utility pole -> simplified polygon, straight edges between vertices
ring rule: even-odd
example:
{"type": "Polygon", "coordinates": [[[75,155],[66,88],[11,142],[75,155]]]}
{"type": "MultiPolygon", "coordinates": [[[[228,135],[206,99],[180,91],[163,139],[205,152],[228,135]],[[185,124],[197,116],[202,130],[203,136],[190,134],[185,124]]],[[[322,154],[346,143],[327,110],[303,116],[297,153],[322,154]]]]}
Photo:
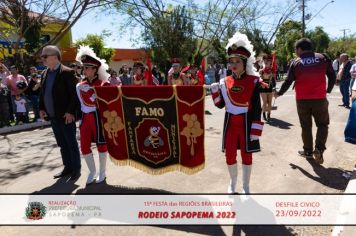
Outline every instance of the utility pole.
{"type": "Polygon", "coordinates": [[[347,39],[346,38],[346,31],[349,31],[351,29],[342,29],[339,31],[343,31],[343,40],[347,39]]]}
{"type": "Polygon", "coordinates": [[[296,2],[300,2],[302,4],[299,6],[299,10],[303,11],[302,12],[302,37],[305,37],[305,29],[306,27],[305,22],[307,16],[309,19],[310,15],[309,13],[306,17],[305,12],[305,6],[306,8],[305,2],[308,0],[296,0],[296,2]]]}
{"type": "Polygon", "coordinates": [[[304,39],[305,35],[305,0],[302,0],[302,36],[304,39]]]}

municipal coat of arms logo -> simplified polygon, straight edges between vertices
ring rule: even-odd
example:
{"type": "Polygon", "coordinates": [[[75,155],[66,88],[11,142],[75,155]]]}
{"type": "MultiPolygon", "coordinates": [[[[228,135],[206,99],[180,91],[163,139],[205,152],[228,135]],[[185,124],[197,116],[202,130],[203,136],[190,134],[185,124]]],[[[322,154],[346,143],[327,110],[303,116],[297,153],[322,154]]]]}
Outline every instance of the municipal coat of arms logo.
{"type": "Polygon", "coordinates": [[[46,207],[40,202],[30,202],[26,208],[26,209],[25,213],[27,218],[33,220],[39,220],[43,218],[46,214],[46,207]]]}

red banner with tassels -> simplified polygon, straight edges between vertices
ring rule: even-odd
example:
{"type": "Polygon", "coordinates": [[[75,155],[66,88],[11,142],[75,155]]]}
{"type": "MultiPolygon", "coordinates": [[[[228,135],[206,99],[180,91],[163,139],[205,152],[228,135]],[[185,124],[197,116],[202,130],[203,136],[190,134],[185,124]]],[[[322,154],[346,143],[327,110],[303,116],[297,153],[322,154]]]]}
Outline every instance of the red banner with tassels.
{"type": "Polygon", "coordinates": [[[95,87],[96,95],[105,137],[108,147],[108,151],[113,162],[119,165],[130,165],[152,174],[161,174],[171,171],[178,170],[188,174],[192,174],[203,169],[205,160],[204,145],[204,112],[205,90],[203,86],[140,86],[136,87],[132,86],[107,86],[103,87],[95,87]]]}

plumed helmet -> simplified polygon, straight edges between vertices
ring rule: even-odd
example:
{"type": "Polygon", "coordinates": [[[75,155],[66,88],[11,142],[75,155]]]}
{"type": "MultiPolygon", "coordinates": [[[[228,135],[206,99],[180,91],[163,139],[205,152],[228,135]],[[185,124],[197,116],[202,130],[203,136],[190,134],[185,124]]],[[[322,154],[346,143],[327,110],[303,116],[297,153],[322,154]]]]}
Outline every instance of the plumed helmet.
{"type": "Polygon", "coordinates": [[[181,60],[178,58],[172,58],[171,61],[172,66],[180,66],[181,64],[181,60]]]}
{"type": "Polygon", "coordinates": [[[105,60],[98,57],[97,56],[93,50],[93,49],[88,46],[80,46],[76,57],[76,61],[78,61],[81,65],[90,67],[88,66],[97,67],[98,69],[98,76],[101,81],[107,81],[110,76],[106,71],[110,68],[109,67],[105,60]]]}
{"type": "Polygon", "coordinates": [[[90,67],[95,67],[99,68],[101,66],[101,62],[95,58],[89,55],[82,55],[81,57],[81,61],[83,65],[83,66],[90,67]]]}
{"type": "Polygon", "coordinates": [[[246,69],[246,73],[250,75],[253,75],[258,76],[258,74],[254,66],[253,66],[256,60],[255,57],[255,53],[253,49],[253,46],[249,40],[246,35],[239,32],[237,32],[232,36],[234,37],[230,38],[226,47],[226,51],[228,55],[228,58],[239,57],[247,60],[246,69]]]}

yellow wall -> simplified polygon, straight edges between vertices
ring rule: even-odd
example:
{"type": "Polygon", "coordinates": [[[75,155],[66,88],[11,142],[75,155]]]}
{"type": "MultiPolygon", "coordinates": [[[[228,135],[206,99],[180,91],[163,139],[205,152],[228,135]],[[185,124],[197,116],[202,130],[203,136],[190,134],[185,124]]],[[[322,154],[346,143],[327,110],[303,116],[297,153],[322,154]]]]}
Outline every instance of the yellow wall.
{"type": "MultiPolygon", "coordinates": [[[[59,30],[61,29],[62,25],[61,23],[50,23],[42,27],[42,35],[46,35],[46,34],[50,35],[50,38],[54,37],[59,30]]],[[[70,30],[65,34],[64,34],[57,44],[58,47],[63,48],[67,48],[72,46],[72,37],[71,30],[70,30]]],[[[13,56],[15,50],[11,50],[12,52],[10,53],[8,48],[3,48],[1,44],[0,47],[0,59],[3,59],[5,55],[5,57],[13,56]]],[[[10,25],[1,21],[0,22],[0,33],[2,29],[8,30],[12,28],[10,25]]],[[[20,49],[20,51],[24,51],[24,49],[20,49]]]]}
{"type": "MultiPolygon", "coordinates": [[[[42,34],[48,34],[52,37],[51,38],[55,36],[57,32],[61,29],[63,24],[57,23],[50,23],[48,24],[42,28],[42,34]]],[[[71,47],[72,45],[72,37],[71,30],[70,30],[65,34],[64,34],[60,41],[57,44],[57,46],[65,48],[71,47]]]]}
{"type": "MultiPolygon", "coordinates": [[[[4,59],[4,57],[9,57],[14,55],[15,50],[13,49],[12,49],[10,54],[10,50],[7,48],[2,47],[2,45],[0,45],[0,59],[4,59]]],[[[22,53],[26,51],[25,49],[20,49],[19,52],[22,53]]]]}

